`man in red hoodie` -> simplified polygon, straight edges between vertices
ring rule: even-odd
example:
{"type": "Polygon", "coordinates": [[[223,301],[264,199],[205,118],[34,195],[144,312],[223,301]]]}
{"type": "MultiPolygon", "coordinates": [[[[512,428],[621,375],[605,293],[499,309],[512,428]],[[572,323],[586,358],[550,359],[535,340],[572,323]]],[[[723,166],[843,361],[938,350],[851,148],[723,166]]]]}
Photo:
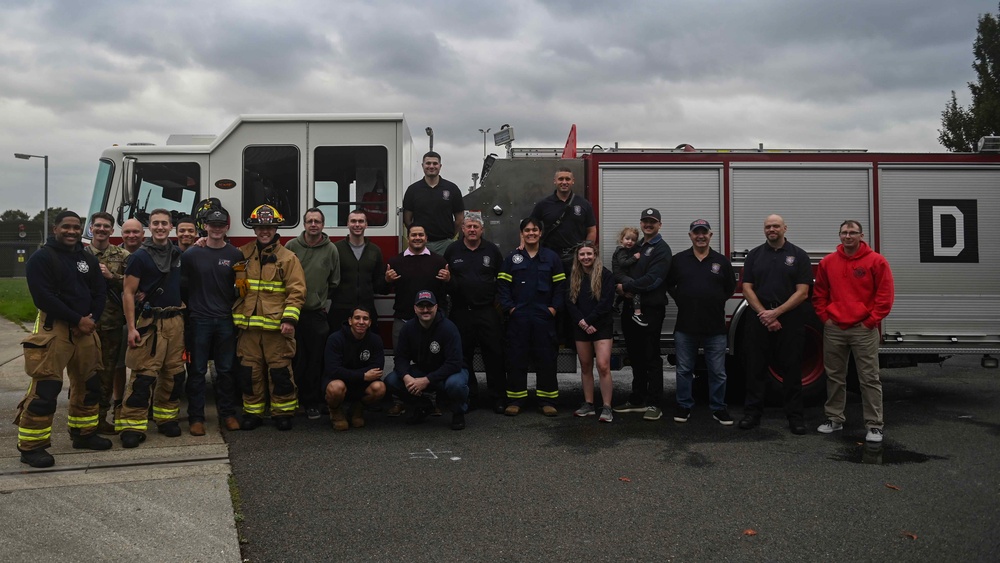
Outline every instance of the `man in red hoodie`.
{"type": "Polygon", "coordinates": [[[824,364],[827,376],[828,398],[825,405],[826,421],[817,428],[819,432],[829,434],[843,429],[845,417],[847,363],[850,353],[854,354],[861,390],[864,416],[867,429],[866,442],[880,443],[883,439],[883,404],[878,359],[880,340],[879,324],[890,312],[894,299],[894,285],[892,273],[885,258],[871,249],[865,242],[861,224],[854,220],[846,220],[841,224],[839,234],[841,242],[836,251],[823,258],[818,267],[813,293],[813,302],[816,313],[824,325],[824,364]]]}

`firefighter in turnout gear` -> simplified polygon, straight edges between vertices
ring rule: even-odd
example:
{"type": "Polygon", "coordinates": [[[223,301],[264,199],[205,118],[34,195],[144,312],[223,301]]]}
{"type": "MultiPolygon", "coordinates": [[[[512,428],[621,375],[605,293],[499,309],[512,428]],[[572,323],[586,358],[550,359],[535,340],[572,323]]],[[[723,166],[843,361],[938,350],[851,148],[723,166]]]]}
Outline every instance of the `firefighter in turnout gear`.
{"type": "Polygon", "coordinates": [[[305,275],[297,256],[280,244],[277,228],[283,221],[281,214],[272,206],[265,204],[253,209],[248,222],[254,229],[256,240],[240,247],[244,260],[235,267],[239,295],[233,309],[234,324],[241,330],[237,346],[240,363],[237,374],[244,392],[244,416],[241,429],[252,430],[261,425],[265,409],[265,385],[268,385],[271,415],[278,430],[290,430],[297,405],[297,391],[291,366],[296,350],[295,329],[306,295],[305,275]]]}
{"type": "Polygon", "coordinates": [[[181,252],[168,238],[172,229],[172,217],[170,211],[160,208],[149,213],[150,237],[132,254],[126,267],[123,285],[123,307],[128,333],[128,348],[125,355],[126,366],[131,370],[125,390],[120,416],[114,420],[124,448],[134,448],[145,440],[148,423],[148,409],[152,402],[154,420],[159,433],[171,438],[180,437],[179,404],[186,377],[184,354],[184,324],[181,291],[181,252]]]}
{"type": "Polygon", "coordinates": [[[106,450],[112,446],[111,441],[97,435],[99,403],[101,388],[98,371],[101,367],[101,347],[96,333],[97,323],[105,306],[105,285],[97,259],[84,251],[81,244],[82,222],[77,214],[67,210],[56,217],[52,238],[27,261],[26,272],[28,286],[38,313],[32,334],[23,340],[25,371],[32,379],[25,397],[18,406],[18,413],[14,422],[18,425],[18,447],[21,462],[37,468],[51,467],[55,460],[46,450],[51,444],[51,426],[63,380],[63,371],[68,370],[70,385],[70,399],[68,425],[73,447],[77,449],[106,450]]]}

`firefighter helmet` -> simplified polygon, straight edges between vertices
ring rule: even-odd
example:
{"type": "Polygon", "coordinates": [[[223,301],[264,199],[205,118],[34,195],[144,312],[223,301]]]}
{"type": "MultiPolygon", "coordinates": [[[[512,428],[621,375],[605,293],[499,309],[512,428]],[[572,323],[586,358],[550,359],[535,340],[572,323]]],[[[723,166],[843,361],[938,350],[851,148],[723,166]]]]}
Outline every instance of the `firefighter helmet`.
{"type": "Polygon", "coordinates": [[[248,222],[249,226],[276,226],[282,224],[284,221],[283,217],[276,208],[268,204],[264,204],[255,208],[251,213],[248,222]]]}

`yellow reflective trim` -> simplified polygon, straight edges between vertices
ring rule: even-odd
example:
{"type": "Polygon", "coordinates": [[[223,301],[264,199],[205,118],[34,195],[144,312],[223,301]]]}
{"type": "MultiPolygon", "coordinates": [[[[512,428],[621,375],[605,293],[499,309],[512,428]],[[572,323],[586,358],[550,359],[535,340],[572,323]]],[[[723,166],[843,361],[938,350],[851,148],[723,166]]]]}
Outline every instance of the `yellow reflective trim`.
{"type": "Polygon", "coordinates": [[[558,398],[558,390],[549,392],[546,391],[536,390],[536,396],[545,398],[549,398],[553,399],[558,398]]]}
{"type": "Polygon", "coordinates": [[[45,441],[50,439],[50,432],[42,436],[23,435],[19,433],[19,441],[24,442],[45,441]]]}
{"type": "Polygon", "coordinates": [[[555,282],[562,281],[566,279],[566,275],[564,273],[560,273],[558,274],[557,274],[552,277],[552,281],[555,282]]]}
{"type": "Polygon", "coordinates": [[[500,280],[511,282],[513,281],[513,279],[512,275],[505,272],[499,272],[497,277],[499,281],[500,280]]]}
{"type": "Polygon", "coordinates": [[[288,402],[278,403],[272,402],[271,406],[273,410],[283,410],[281,411],[291,410],[297,408],[298,404],[297,399],[288,402]]]}
{"type": "Polygon", "coordinates": [[[67,416],[69,421],[80,422],[85,422],[91,420],[98,420],[98,414],[82,417],[67,416]]]}
{"type": "Polygon", "coordinates": [[[506,393],[508,398],[513,398],[515,399],[520,398],[527,398],[527,390],[523,391],[510,391],[509,389],[506,393]]]}
{"type": "Polygon", "coordinates": [[[28,435],[43,436],[48,437],[51,432],[51,427],[52,426],[40,429],[32,429],[19,427],[19,435],[28,435]]]}
{"type": "Polygon", "coordinates": [[[147,429],[147,420],[115,420],[115,427],[116,431],[129,431],[131,430],[145,432],[147,429]]]}
{"type": "Polygon", "coordinates": [[[299,309],[291,307],[284,309],[283,318],[289,318],[293,319],[297,321],[300,317],[300,313],[299,309]]]}
{"type": "Polygon", "coordinates": [[[36,334],[38,333],[41,326],[40,316],[41,312],[40,310],[37,310],[35,320],[32,331],[32,334],[36,334]]]}
{"type": "Polygon", "coordinates": [[[244,402],[244,411],[249,414],[262,414],[264,411],[264,404],[262,403],[252,404],[244,402]]]}
{"type": "Polygon", "coordinates": [[[154,418],[170,418],[178,416],[179,412],[179,408],[175,409],[167,409],[154,407],[153,410],[154,418]]]}

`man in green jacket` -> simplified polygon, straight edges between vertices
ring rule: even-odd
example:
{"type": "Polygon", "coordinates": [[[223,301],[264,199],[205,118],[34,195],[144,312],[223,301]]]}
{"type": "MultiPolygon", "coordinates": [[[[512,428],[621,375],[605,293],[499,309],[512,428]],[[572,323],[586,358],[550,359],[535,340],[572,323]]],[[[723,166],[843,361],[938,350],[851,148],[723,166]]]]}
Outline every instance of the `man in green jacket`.
{"type": "Polygon", "coordinates": [[[320,409],[324,401],[320,386],[326,342],[329,332],[327,317],[331,302],[330,297],[341,281],[339,251],[323,231],[325,220],[323,212],[317,208],[309,208],[303,216],[304,230],[297,238],[287,243],[285,247],[297,256],[304,270],[306,281],[306,300],[299,319],[296,332],[297,350],[293,368],[299,395],[299,402],[304,408],[309,419],[320,419],[320,409]]]}

